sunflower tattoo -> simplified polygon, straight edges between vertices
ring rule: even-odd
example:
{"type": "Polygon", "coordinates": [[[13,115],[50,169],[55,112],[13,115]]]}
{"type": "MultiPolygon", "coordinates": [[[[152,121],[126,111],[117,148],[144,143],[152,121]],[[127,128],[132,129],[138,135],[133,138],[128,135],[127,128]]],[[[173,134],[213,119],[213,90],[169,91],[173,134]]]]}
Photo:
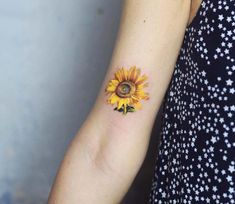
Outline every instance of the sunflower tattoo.
{"type": "Polygon", "coordinates": [[[128,70],[122,67],[123,68],[118,69],[114,75],[114,79],[110,80],[107,85],[105,89],[106,94],[111,96],[107,99],[108,104],[112,105],[116,104],[116,106],[114,110],[121,112],[126,115],[129,112],[134,112],[137,110],[141,109],[142,105],[141,106],[140,100],[148,100],[149,98],[149,94],[145,92],[144,91],[143,89],[148,86],[147,80],[147,76],[145,75],[141,75],[141,73],[140,69],[136,68],[136,66],[132,66],[128,70]]]}

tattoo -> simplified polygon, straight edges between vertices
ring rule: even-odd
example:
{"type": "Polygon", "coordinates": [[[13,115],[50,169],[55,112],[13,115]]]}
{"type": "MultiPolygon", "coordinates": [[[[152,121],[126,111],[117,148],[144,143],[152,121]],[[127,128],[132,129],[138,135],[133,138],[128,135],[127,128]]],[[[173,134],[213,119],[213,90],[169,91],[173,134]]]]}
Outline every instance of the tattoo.
{"type": "Polygon", "coordinates": [[[106,94],[110,96],[107,100],[108,104],[112,105],[116,104],[116,106],[114,110],[121,112],[125,115],[129,112],[134,112],[142,108],[142,106],[140,102],[140,100],[148,100],[149,98],[149,94],[144,91],[144,88],[148,86],[147,79],[148,79],[146,75],[141,75],[141,72],[139,68],[136,68],[136,66],[132,66],[128,70],[124,68],[123,67],[117,70],[114,75],[114,78],[109,81],[105,89],[106,94]]]}

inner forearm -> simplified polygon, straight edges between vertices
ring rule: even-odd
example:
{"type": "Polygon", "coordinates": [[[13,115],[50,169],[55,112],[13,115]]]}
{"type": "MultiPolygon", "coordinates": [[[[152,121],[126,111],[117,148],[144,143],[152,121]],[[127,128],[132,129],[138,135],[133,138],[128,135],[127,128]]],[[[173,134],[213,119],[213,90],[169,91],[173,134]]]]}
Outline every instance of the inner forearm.
{"type": "Polygon", "coordinates": [[[76,204],[74,203],[87,204],[91,203],[100,204],[117,204],[128,190],[142,163],[146,154],[153,122],[157,113],[170,80],[182,41],[189,14],[190,0],[126,0],[124,4],[123,12],[118,36],[110,65],[94,106],[87,119],[71,144],[59,171],[58,175],[49,200],[49,204],[76,204]],[[114,110],[114,108],[105,103],[106,97],[104,90],[109,80],[113,77],[116,70],[120,67],[129,67],[136,64],[148,76],[149,84],[148,90],[150,97],[149,101],[143,103],[143,109],[139,111],[125,115],[114,110]]]}
{"type": "MultiPolygon", "coordinates": [[[[101,204],[118,204],[124,193],[125,195],[124,189],[120,188],[121,184],[125,179],[120,177],[114,169],[107,164],[105,158],[101,159],[97,157],[98,146],[97,144],[93,145],[91,140],[87,144],[87,141],[82,141],[81,137],[90,137],[86,134],[90,131],[85,130],[86,136],[84,135],[82,129],[75,138],[71,144],[61,165],[60,171],[58,173],[56,182],[54,183],[54,187],[49,200],[49,204],[75,204],[79,203],[84,204],[94,204],[92,203],[101,204]]],[[[95,138],[97,134],[97,136],[101,136],[101,132],[90,135],[95,138]]]]}
{"type": "Polygon", "coordinates": [[[139,134],[128,134],[128,132],[116,131],[116,127],[106,126],[107,130],[105,131],[97,131],[96,124],[94,124],[88,119],[72,142],[61,165],[55,184],[54,192],[51,193],[50,204],[71,203],[92,204],[116,204],[120,203],[123,197],[127,192],[134,178],[137,173],[145,154],[147,144],[146,140],[138,140],[139,134]],[[115,137],[115,140],[107,140],[108,137],[115,137]],[[99,138],[97,137],[104,138],[104,140],[95,141],[99,138]],[[131,143],[130,137],[133,138],[131,143]],[[125,138],[129,137],[126,141],[125,138]],[[146,143],[144,146],[143,142],[146,143]]]}

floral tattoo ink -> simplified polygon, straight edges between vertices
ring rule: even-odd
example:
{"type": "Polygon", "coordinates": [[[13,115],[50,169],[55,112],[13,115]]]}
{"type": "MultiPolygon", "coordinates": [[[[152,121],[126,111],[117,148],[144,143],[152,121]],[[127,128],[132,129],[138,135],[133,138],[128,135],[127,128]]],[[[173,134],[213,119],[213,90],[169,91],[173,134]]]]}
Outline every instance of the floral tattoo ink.
{"type": "Polygon", "coordinates": [[[125,115],[129,112],[134,112],[142,108],[142,106],[140,102],[142,100],[147,100],[149,99],[149,95],[148,93],[144,91],[144,88],[148,86],[147,79],[148,79],[146,75],[141,75],[141,72],[139,68],[136,68],[136,66],[132,66],[128,70],[124,68],[123,67],[117,70],[114,75],[114,78],[109,81],[105,89],[106,94],[110,96],[107,100],[108,104],[112,105],[116,104],[116,106],[114,110],[121,112],[125,115]]]}

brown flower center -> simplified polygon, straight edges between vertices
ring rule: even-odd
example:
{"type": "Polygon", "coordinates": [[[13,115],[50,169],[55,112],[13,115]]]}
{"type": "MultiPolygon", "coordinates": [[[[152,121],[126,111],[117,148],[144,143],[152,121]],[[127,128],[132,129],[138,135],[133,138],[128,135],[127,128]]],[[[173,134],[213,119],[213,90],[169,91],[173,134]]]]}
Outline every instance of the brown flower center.
{"type": "Polygon", "coordinates": [[[124,81],[122,82],[118,85],[118,86],[116,90],[116,94],[120,97],[123,98],[127,98],[131,96],[131,95],[135,93],[136,89],[135,84],[133,82],[129,81],[124,81]]]}

